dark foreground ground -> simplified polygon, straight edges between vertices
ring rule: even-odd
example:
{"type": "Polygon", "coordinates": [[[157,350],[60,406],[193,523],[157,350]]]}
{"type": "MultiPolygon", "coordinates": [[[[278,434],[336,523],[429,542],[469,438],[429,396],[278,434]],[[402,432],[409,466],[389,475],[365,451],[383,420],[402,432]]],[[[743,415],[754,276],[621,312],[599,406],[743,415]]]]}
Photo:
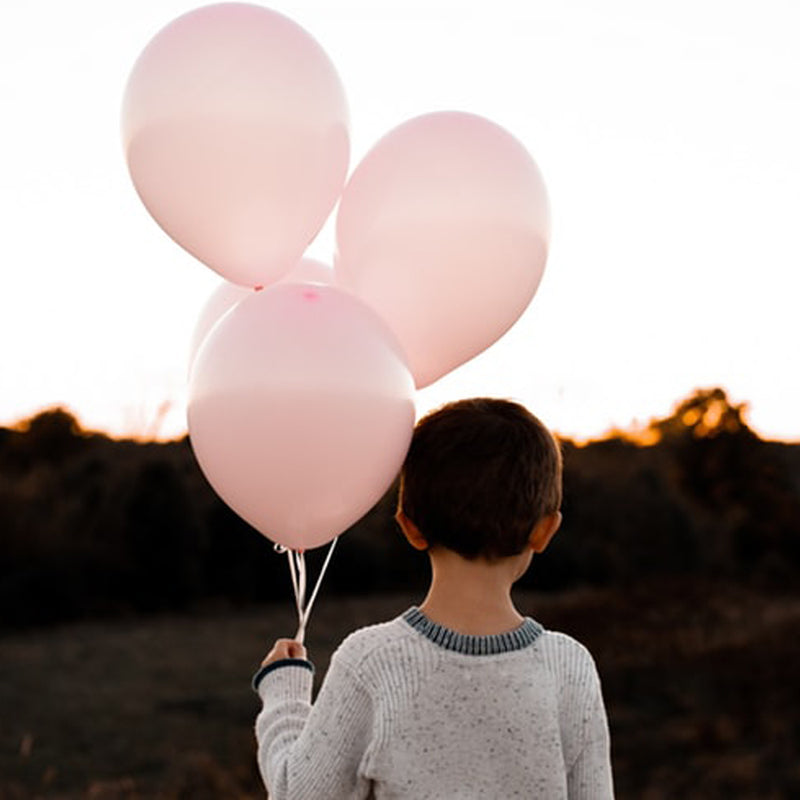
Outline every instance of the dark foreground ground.
{"type": "MultiPolygon", "coordinates": [[[[202,615],[81,623],[0,637],[0,800],[47,798],[227,800],[265,797],[255,768],[252,726],[258,703],[248,684],[253,670],[274,638],[294,633],[293,612],[289,601],[281,605],[241,611],[213,609],[202,615]]],[[[620,590],[583,590],[557,594],[519,594],[519,607],[548,626],[575,635],[593,651],[602,676],[612,731],[614,767],[618,799],[657,800],[664,798],[799,798],[800,784],[800,595],[767,596],[734,586],[671,580],[620,590]]],[[[396,595],[346,600],[323,597],[317,603],[307,639],[321,675],[336,644],[353,627],[392,617],[420,598],[396,595]]]]}

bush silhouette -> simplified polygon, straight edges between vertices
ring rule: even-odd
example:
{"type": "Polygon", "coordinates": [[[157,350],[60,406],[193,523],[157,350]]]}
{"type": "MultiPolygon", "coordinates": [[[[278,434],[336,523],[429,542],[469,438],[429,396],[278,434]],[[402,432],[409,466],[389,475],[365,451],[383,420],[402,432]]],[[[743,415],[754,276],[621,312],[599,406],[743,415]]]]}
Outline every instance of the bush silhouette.
{"type": "MultiPolygon", "coordinates": [[[[291,591],[285,560],[274,553],[271,544],[228,509],[212,490],[196,464],[187,438],[164,443],[117,440],[84,430],[65,409],[51,409],[0,434],[0,625],[28,625],[86,616],[192,608],[202,602],[248,603],[287,597],[291,591]]],[[[565,461],[564,527],[521,583],[522,587],[553,590],[582,585],[628,584],[663,575],[704,575],[778,589],[795,585],[800,571],[800,446],[762,441],[745,425],[743,405],[731,405],[722,389],[702,389],[680,403],[669,417],[652,422],[644,438],[649,445],[623,433],[581,446],[563,441],[565,461]]],[[[428,575],[427,558],[408,547],[393,522],[397,487],[392,487],[373,509],[342,536],[325,583],[326,593],[355,594],[424,587],[428,575]]],[[[322,561],[323,549],[307,554],[313,572],[322,561]]]]}

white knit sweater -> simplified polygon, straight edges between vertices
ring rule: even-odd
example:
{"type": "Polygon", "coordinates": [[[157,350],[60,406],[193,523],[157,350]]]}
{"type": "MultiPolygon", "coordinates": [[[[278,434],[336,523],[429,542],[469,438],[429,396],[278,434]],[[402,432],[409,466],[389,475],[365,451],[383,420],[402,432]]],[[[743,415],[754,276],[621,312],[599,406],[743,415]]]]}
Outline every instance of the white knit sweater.
{"type": "Polygon", "coordinates": [[[348,637],[335,653],[315,703],[311,704],[313,667],[305,660],[283,660],[261,670],[253,681],[264,703],[256,722],[259,767],[272,800],[337,800],[347,798],[463,800],[521,798],[606,800],[613,797],[608,729],[598,675],[591,655],[582,645],[564,634],[547,631],[529,618],[514,632],[489,636],[464,636],[433,623],[414,607],[393,621],[359,630],[348,637]]]}

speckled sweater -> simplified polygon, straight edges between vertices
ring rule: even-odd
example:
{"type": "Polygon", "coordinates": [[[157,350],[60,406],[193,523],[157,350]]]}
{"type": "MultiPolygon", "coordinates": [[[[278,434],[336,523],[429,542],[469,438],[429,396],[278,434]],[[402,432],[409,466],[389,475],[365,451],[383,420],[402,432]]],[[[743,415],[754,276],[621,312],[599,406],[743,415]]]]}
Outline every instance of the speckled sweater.
{"type": "Polygon", "coordinates": [[[308,660],[283,660],[259,671],[253,682],[264,704],[256,722],[259,768],[272,800],[337,800],[344,798],[467,800],[521,798],[606,800],[613,797],[608,728],[598,675],[591,655],[581,644],[564,634],[548,631],[528,617],[516,631],[488,636],[460,635],[430,621],[422,612],[413,607],[397,619],[353,632],[337,649],[315,703],[311,704],[313,668],[308,660]]]}

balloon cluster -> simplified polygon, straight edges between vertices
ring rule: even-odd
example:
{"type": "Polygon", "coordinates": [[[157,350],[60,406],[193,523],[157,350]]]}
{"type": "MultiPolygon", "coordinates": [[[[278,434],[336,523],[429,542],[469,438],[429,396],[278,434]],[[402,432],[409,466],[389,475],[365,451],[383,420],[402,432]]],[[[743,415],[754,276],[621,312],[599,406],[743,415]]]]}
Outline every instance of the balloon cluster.
{"type": "Polygon", "coordinates": [[[414,393],[485,349],[513,325],[533,297],[545,266],[549,235],[549,205],[540,172],[525,148],[505,130],[482,117],[460,112],[430,113],[407,121],[381,138],[347,179],[349,160],[348,110],[343,86],[327,54],[305,30],[276,12],[255,5],[226,3],[193,10],[172,22],[152,39],[134,65],[125,93],[122,125],[126,157],[133,183],[146,208],[172,239],[225,279],[200,315],[192,345],[188,417],[191,441],[201,467],[215,490],[237,513],[275,543],[299,552],[328,542],[362,516],[389,487],[405,456],[414,423],[414,393]],[[334,268],[303,257],[338,200],[334,268]]]}

